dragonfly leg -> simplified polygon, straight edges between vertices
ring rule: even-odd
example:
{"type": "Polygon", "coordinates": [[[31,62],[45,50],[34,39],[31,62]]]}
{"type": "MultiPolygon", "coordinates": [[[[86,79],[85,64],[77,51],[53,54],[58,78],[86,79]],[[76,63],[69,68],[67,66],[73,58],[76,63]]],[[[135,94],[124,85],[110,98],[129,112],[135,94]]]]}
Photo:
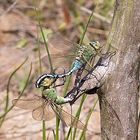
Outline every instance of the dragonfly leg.
{"type": "Polygon", "coordinates": [[[61,78],[63,79],[63,82],[60,84],[54,86],[53,88],[61,86],[63,86],[66,81],[66,78],[65,77],[61,78]]]}
{"type": "Polygon", "coordinates": [[[86,94],[91,95],[92,93],[92,95],[97,93],[97,90],[100,88],[96,87],[94,89],[86,90],[79,90],[77,96],[74,97],[73,100],[69,101],[70,105],[74,104],[75,101],[84,94],[86,94]],[[80,93],[80,94],[79,95],[79,93],[80,93]]]}
{"type": "Polygon", "coordinates": [[[63,83],[61,84],[59,84],[52,87],[55,88],[60,86],[63,86],[65,84],[63,83]]]}

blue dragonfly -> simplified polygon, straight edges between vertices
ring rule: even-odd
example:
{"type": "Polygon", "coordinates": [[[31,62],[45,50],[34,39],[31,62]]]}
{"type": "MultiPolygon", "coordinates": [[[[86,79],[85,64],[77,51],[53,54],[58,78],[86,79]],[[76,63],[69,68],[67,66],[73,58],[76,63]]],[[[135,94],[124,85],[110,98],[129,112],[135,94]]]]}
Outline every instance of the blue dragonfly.
{"type": "MultiPolygon", "coordinates": [[[[35,84],[36,86],[36,88],[38,88],[42,87],[46,89],[53,85],[59,77],[60,78],[64,78],[65,80],[65,77],[70,75],[75,72],[81,69],[85,64],[89,64],[90,65],[89,61],[90,61],[92,57],[96,55],[98,51],[101,47],[100,48],[100,43],[97,41],[89,42],[89,44],[87,45],[79,45],[75,43],[73,43],[69,41],[63,37],[58,33],[57,33],[53,35],[49,38],[48,36],[48,44],[50,48],[52,47],[56,49],[61,54],[62,54],[61,50],[69,50],[73,52],[73,49],[75,53],[71,55],[75,58],[74,59],[72,63],[72,67],[66,72],[60,73],[62,74],[54,73],[50,73],[52,74],[47,73],[43,74],[37,79],[35,84]]],[[[56,58],[55,61],[57,61],[56,58]]],[[[58,86],[60,85],[55,85],[58,86]]],[[[53,56],[52,54],[51,56],[53,56]]]]}

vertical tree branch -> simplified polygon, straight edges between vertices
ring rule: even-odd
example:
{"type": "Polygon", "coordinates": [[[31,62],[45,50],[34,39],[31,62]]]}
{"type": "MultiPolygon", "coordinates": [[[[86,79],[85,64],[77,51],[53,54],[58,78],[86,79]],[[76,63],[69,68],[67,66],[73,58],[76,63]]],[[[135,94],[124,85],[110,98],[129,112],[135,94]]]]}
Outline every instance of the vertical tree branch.
{"type": "Polygon", "coordinates": [[[106,81],[99,94],[99,98],[101,114],[101,133],[102,139],[106,140],[119,140],[123,138],[123,140],[136,140],[138,135],[137,133],[138,127],[137,122],[138,124],[138,92],[139,76],[140,54],[139,50],[140,42],[140,0],[116,0],[116,4],[114,16],[111,30],[107,41],[106,48],[110,50],[114,47],[117,51],[116,56],[114,56],[112,61],[114,61],[115,65],[115,69],[108,77],[106,81]]]}

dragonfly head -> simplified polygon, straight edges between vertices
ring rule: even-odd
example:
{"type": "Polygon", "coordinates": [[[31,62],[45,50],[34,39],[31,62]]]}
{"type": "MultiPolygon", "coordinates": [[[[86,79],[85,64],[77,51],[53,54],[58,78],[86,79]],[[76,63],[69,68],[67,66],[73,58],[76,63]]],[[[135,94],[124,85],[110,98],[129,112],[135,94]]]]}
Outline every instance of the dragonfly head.
{"type": "Polygon", "coordinates": [[[44,74],[40,76],[37,80],[35,84],[36,88],[42,88],[40,87],[47,88],[48,88],[54,83],[55,79],[52,75],[48,74],[44,74]]]}
{"type": "Polygon", "coordinates": [[[98,50],[100,48],[100,44],[99,41],[91,41],[93,42],[89,42],[90,47],[91,46],[96,50],[98,50]]]}

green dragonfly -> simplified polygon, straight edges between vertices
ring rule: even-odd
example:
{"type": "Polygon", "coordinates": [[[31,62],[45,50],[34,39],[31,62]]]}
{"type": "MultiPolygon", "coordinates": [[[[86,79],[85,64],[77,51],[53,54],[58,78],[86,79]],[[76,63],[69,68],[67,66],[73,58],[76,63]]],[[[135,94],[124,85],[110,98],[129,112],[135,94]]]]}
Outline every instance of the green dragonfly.
{"type": "Polygon", "coordinates": [[[32,112],[32,117],[36,120],[40,121],[43,120],[48,121],[55,117],[56,116],[67,126],[71,126],[82,130],[86,130],[85,126],[81,121],[64,110],[62,109],[61,105],[66,103],[69,102],[69,99],[65,99],[64,97],[58,96],[55,89],[54,88],[50,88],[50,89],[43,90],[42,97],[40,96],[34,96],[33,98],[29,99],[14,99],[12,102],[14,106],[27,110],[31,110],[32,112]]]}
{"type": "MultiPolygon", "coordinates": [[[[61,55],[63,51],[72,49],[73,52],[74,50],[74,54],[70,54],[75,57],[74,58],[72,65],[72,66],[69,71],[62,74],[58,74],[54,73],[52,74],[46,73],[42,75],[36,80],[36,84],[35,84],[37,88],[43,87],[48,88],[54,83],[55,83],[58,78],[64,78],[69,75],[70,75],[74,72],[82,68],[83,65],[87,63],[90,67],[91,65],[89,60],[98,53],[101,47],[99,42],[97,41],[89,42],[89,44],[85,46],[86,45],[79,45],[75,43],[72,43],[66,39],[61,36],[61,35],[57,33],[54,35],[51,36],[53,37],[48,38],[48,42],[49,48],[55,48],[55,50],[59,50],[58,51],[61,55]]],[[[63,66],[65,63],[62,64],[60,66],[63,66]]],[[[54,64],[56,62],[56,58],[55,60],[54,64]]],[[[52,57],[54,56],[52,55],[51,55],[52,57]]],[[[67,57],[66,55],[65,58],[67,57]]],[[[58,59],[57,60],[58,62],[58,59]]]]}

